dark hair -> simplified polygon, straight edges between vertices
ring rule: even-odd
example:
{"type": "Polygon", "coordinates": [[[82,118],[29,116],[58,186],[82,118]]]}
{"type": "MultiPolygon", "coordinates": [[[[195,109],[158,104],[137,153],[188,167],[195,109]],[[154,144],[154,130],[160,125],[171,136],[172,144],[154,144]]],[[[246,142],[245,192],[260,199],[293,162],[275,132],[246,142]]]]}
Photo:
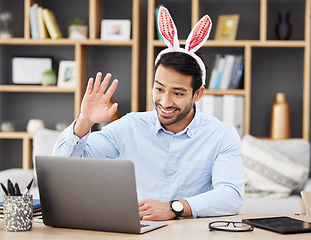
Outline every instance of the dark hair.
{"type": "MultiPolygon", "coordinates": [[[[159,66],[159,65],[163,65],[166,68],[168,68],[185,75],[191,75],[192,77],[192,82],[193,94],[201,87],[202,83],[202,72],[199,65],[195,59],[189,55],[185,53],[181,52],[170,52],[162,54],[158,62],[155,64],[155,72],[159,66]]],[[[202,60],[206,69],[207,69],[203,56],[200,54],[196,53],[202,60]]]]}

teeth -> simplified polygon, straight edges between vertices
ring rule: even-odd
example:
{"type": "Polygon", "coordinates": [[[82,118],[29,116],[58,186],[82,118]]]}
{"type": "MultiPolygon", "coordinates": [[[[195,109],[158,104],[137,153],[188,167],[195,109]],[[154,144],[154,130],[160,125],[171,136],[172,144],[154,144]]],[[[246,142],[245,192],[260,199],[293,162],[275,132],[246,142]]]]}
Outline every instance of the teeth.
{"type": "Polygon", "coordinates": [[[175,112],[173,111],[175,110],[166,111],[168,110],[161,109],[163,112],[167,114],[175,112]]]}

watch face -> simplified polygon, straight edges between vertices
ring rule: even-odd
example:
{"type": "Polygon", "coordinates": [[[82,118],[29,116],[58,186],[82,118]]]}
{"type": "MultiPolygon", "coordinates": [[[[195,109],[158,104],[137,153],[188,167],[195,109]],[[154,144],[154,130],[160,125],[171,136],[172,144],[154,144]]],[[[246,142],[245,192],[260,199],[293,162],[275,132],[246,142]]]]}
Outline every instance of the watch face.
{"type": "Polygon", "coordinates": [[[173,211],[180,212],[182,211],[184,207],[182,203],[179,201],[174,201],[172,204],[172,208],[175,210],[173,211]]]}

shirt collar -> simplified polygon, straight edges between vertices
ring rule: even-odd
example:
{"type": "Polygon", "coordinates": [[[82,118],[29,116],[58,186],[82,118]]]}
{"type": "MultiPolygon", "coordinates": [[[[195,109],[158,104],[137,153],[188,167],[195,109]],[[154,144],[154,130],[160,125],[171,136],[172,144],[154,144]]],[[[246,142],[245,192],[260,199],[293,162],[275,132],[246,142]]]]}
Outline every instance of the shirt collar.
{"type": "MultiPolygon", "coordinates": [[[[186,128],[175,135],[181,135],[185,133],[186,134],[191,138],[193,137],[199,126],[200,120],[200,116],[201,114],[196,104],[196,102],[194,106],[195,110],[195,114],[194,117],[188,126],[186,126],[186,128]]],[[[158,136],[160,130],[167,133],[172,133],[168,131],[161,125],[161,124],[158,118],[156,110],[154,110],[155,126],[155,132],[158,136]]]]}

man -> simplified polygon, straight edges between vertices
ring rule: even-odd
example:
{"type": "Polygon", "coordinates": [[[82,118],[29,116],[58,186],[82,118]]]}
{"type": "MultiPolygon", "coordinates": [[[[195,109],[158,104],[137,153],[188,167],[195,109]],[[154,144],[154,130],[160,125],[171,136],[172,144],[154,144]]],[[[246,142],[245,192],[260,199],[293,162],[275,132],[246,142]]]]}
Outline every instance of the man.
{"type": "MultiPolygon", "coordinates": [[[[59,137],[54,153],[55,155],[78,156],[99,158],[128,159],[134,161],[138,197],[139,212],[141,220],[166,220],[181,217],[201,217],[237,214],[242,203],[244,187],[244,174],[240,154],[240,138],[233,126],[221,122],[216,118],[201,113],[196,106],[204,91],[205,75],[206,70],[202,59],[190,52],[175,46],[161,52],[156,60],[153,94],[154,111],[139,113],[130,113],[104,127],[100,131],[89,133],[93,124],[108,121],[117,109],[117,103],[109,107],[109,102],[118,84],[117,80],[113,81],[110,87],[105,91],[112,75],[107,74],[101,84],[102,73],[98,73],[95,80],[90,79],[81,106],[81,114],[59,137]]],[[[162,19],[166,20],[168,15],[165,9],[159,11],[166,14],[162,19]]],[[[176,34],[176,28],[172,32],[176,34]]],[[[165,35],[170,37],[171,33],[165,35]]],[[[195,31],[200,33],[205,31],[195,31]]]]}
{"type": "Polygon", "coordinates": [[[113,115],[117,108],[117,104],[112,105],[109,109],[109,101],[117,86],[117,80],[114,80],[109,89],[103,94],[112,75],[108,74],[100,85],[101,73],[97,74],[94,86],[92,77],[90,80],[82,103],[80,116],[72,125],[63,132],[58,141],[55,151],[55,155],[114,158],[129,159],[134,162],[136,174],[140,216],[144,220],[164,220],[176,218],[176,213],[171,210],[170,201],[179,200],[183,206],[183,217],[191,216],[196,217],[226,215],[238,213],[242,200],[244,182],[243,171],[240,155],[240,138],[233,127],[219,121],[213,117],[200,113],[195,104],[203,94],[204,89],[201,85],[200,70],[195,61],[189,55],[176,52],[164,54],[156,66],[155,79],[153,90],[153,100],[156,111],[140,113],[131,113],[111,123],[98,132],[89,133],[92,124],[107,121],[113,115]],[[193,74],[186,74],[181,71],[194,72],[193,74]],[[193,70],[188,66],[196,66],[193,70]],[[196,90],[193,86],[199,86],[196,90]]]}

